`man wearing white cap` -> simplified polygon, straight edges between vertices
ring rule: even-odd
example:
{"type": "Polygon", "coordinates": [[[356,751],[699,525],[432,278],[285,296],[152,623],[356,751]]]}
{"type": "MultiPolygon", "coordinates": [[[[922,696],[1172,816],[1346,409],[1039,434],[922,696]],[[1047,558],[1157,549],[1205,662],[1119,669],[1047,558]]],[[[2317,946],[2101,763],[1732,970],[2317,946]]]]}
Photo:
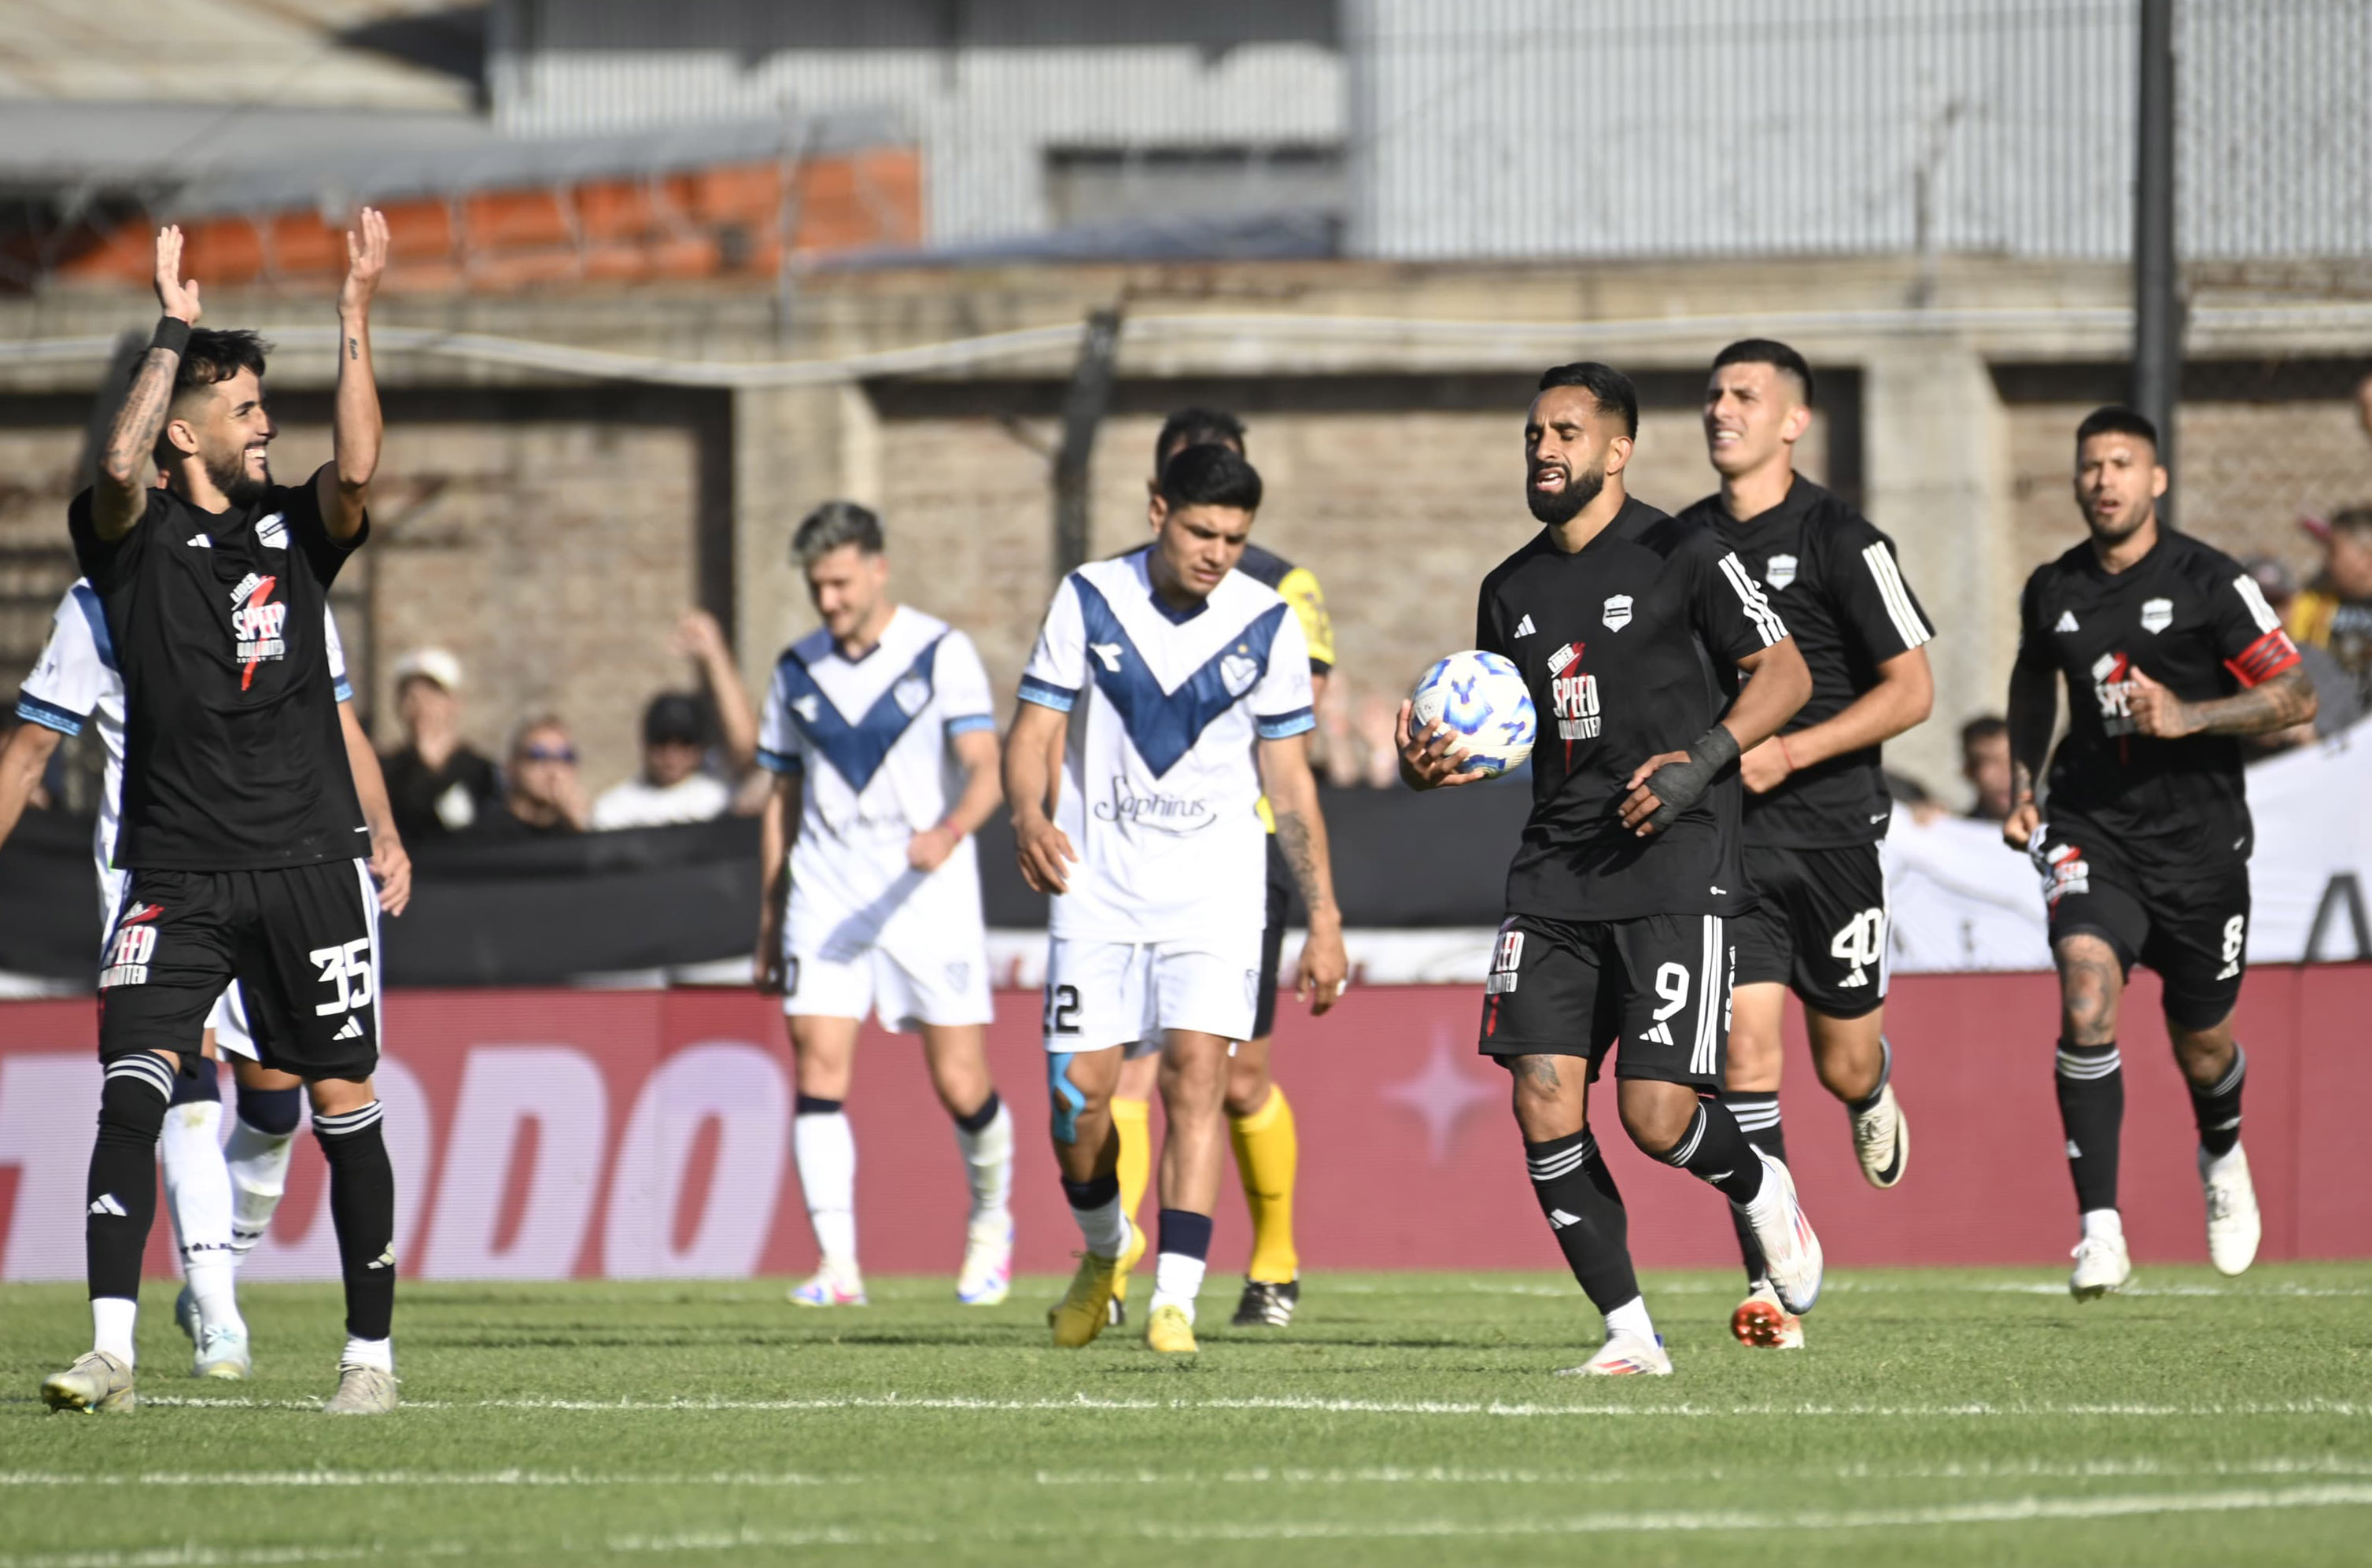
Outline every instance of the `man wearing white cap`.
{"type": "Polygon", "coordinates": [[[467,830],[488,812],[502,792],[495,766],[461,738],[459,718],[463,669],[457,656],[440,646],[413,649],[398,659],[393,671],[396,704],[407,738],[403,747],[382,759],[388,791],[396,825],[410,842],[438,839],[467,830]]]}

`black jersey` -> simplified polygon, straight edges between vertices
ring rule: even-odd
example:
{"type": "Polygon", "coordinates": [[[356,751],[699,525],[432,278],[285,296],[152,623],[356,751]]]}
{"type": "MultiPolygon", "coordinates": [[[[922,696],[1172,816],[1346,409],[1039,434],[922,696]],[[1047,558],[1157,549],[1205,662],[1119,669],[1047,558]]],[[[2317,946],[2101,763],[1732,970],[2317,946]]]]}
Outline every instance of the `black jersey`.
{"type": "Polygon", "coordinates": [[[1331,672],[1335,657],[1331,621],[1314,573],[1257,545],[1247,543],[1236,569],[1278,592],[1291,606],[1300,622],[1308,647],[1312,675],[1323,676],[1331,672]]]}
{"type": "Polygon", "coordinates": [[[2019,665],[2055,668],[2064,677],[2071,721],[2049,770],[2043,816],[2081,819],[2104,835],[2141,871],[2189,880],[2249,850],[2250,834],[2238,740],[2234,737],[2202,734],[2169,739],[2136,734],[2127,705],[2136,668],[2188,701],[2214,701],[2296,667],[2300,657],[2254,578],[2227,555],[2187,535],[2167,532],[2144,558],[2114,575],[2104,570],[2087,541],[2033,573],[2021,597],[2019,665]]]}
{"type": "MultiPolygon", "coordinates": [[[[1798,475],[1780,504],[1743,522],[1732,518],[1716,494],[1700,501],[1680,516],[1710,526],[1762,585],[1784,620],[1812,675],[1812,695],[1780,733],[1792,733],[1836,716],[1878,683],[1878,666],[1933,639],[1932,626],[1899,569],[1892,540],[1834,494],[1798,475]]],[[[1831,758],[1793,773],[1769,793],[1745,796],[1742,830],[1745,843],[1757,847],[1831,848],[1873,842],[1884,837],[1892,808],[1877,745],[1831,758]]]]}
{"type": "Polygon", "coordinates": [[[125,752],[116,864],[119,867],[208,871],[263,869],[368,854],[323,643],[327,590],[353,547],[330,539],[312,482],[270,488],[257,504],[220,515],[203,511],[170,491],[150,489],[145,514],[120,540],[99,539],[87,489],[70,505],[69,528],[80,567],[101,600],[126,692],[125,752]]]}
{"type": "Polygon", "coordinates": [[[1656,914],[1734,914],[1747,905],[1739,865],[1739,784],[1736,767],[1725,770],[1697,804],[1647,839],[1624,827],[1618,816],[1631,773],[1653,754],[1683,750],[1720,717],[1737,690],[1736,662],[1787,636],[1781,618],[1736,557],[1702,524],[1683,522],[1634,499],[1577,554],[1561,552],[1545,530],[1487,575],[1481,590],[1475,646],[1510,658],[1524,674],[1538,711],[1541,733],[1532,758],[1534,803],[1506,882],[1509,912],[1582,920],[1620,920],[1656,914]]]}

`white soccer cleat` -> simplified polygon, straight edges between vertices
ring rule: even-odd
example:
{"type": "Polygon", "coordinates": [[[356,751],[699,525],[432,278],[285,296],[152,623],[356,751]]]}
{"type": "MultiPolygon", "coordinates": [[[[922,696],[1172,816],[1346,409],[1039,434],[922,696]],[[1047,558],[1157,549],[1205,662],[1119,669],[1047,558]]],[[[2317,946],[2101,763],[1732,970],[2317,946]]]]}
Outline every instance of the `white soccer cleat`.
{"type": "Polygon", "coordinates": [[[399,1380],[390,1373],[370,1367],[341,1365],[339,1386],[323,1408],[324,1413],[335,1415],[366,1415],[386,1413],[394,1410],[399,1402],[397,1388],[399,1380]]]}
{"type": "Polygon", "coordinates": [[[2197,1157],[2205,1202],[2207,1237],[2210,1260],[2221,1274],[2234,1277],[2245,1272],[2254,1260],[2262,1237],[2262,1221],[2245,1151],[2238,1144],[2224,1156],[2215,1159],[2202,1147],[2197,1157]]]}
{"type": "Polygon", "coordinates": [[[956,1289],[960,1303],[969,1306],[994,1306],[1006,1301],[1010,1290],[1013,1225],[1009,1211],[976,1217],[968,1227],[967,1246],[956,1289]]]}
{"type": "Polygon", "coordinates": [[[2132,1271],[2128,1249],[2123,1236],[2086,1236],[2071,1254],[2076,1261],[2068,1283],[2072,1296],[2078,1301],[2088,1301],[2121,1289],[2130,1281],[2132,1271]]]}
{"type": "Polygon", "coordinates": [[[1906,1121],[1889,1082],[1881,1088],[1877,1103],[1866,1111],[1850,1116],[1852,1133],[1858,1161],[1866,1180],[1876,1189],[1889,1189],[1901,1179],[1907,1166],[1909,1139],[1906,1121]]]}
{"type": "Polygon", "coordinates": [[[1745,1214],[1763,1254],[1765,1271],[1782,1307],[1799,1316],[1813,1309],[1820,1293],[1824,1272],[1824,1256],[1821,1245],[1802,1210],[1792,1178],[1785,1165],[1758,1149],[1753,1152],[1763,1163],[1765,1179],[1761,1192],[1748,1204],[1732,1206],[1745,1214]]]}
{"type": "Polygon", "coordinates": [[[1801,1318],[1786,1309],[1767,1280],[1756,1283],[1743,1302],[1734,1311],[1730,1325],[1734,1338],[1747,1348],[1802,1349],[1805,1342],[1801,1318]]]}
{"type": "Polygon", "coordinates": [[[787,1292],[787,1299],[796,1305],[811,1307],[866,1306],[867,1301],[861,1276],[854,1271],[841,1271],[827,1267],[820,1269],[811,1278],[787,1292]]]}
{"type": "Polygon", "coordinates": [[[1557,1370],[1557,1376],[1671,1376],[1672,1365],[1660,1334],[1651,1339],[1634,1334],[1610,1333],[1598,1353],[1579,1366],[1557,1370]]]}
{"type": "Polygon", "coordinates": [[[77,1358],[68,1368],[47,1378],[41,1388],[43,1400],[52,1411],[75,1411],[88,1413],[132,1411],[136,1405],[133,1367],[110,1353],[93,1350],[77,1358]]]}
{"type": "Polygon", "coordinates": [[[192,1376],[224,1380],[244,1380],[253,1374],[249,1336],[243,1329],[217,1326],[203,1329],[197,1338],[192,1376]]]}

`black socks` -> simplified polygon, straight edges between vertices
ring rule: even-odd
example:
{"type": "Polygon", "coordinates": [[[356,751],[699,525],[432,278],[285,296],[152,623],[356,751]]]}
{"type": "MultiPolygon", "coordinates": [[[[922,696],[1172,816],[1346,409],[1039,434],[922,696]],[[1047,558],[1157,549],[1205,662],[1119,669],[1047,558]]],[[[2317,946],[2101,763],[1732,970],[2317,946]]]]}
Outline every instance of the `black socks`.
{"type": "MultiPolygon", "coordinates": [[[[1720,1098],[1728,1109],[1750,1144],[1785,1164],[1786,1159],[1784,1130],[1777,1091],[1723,1091],[1720,1098]]],[[[1731,1215],[1743,1265],[1750,1283],[1766,1279],[1767,1270],[1762,1250],[1749,1221],[1742,1212],[1733,1206],[1731,1215]]]]}
{"type": "Polygon", "coordinates": [[[1593,1134],[1587,1130],[1549,1143],[1524,1144],[1534,1192],[1576,1279],[1595,1307],[1604,1314],[1638,1297],[1640,1292],[1627,1245],[1627,1215],[1612,1176],[1604,1164],[1593,1134]]]}
{"type": "Polygon", "coordinates": [[[314,1128],[329,1170],[329,1207],[339,1247],[345,1289],[347,1333],[356,1339],[375,1341],[390,1338],[396,1271],[392,1244],[395,1212],[394,1176],[383,1136],[381,1104],[377,1101],[339,1116],[314,1115],[314,1128]]]}
{"type": "MultiPolygon", "coordinates": [[[[2061,1041],[2056,1057],[2056,1089],[2066,1142],[2066,1152],[2080,1213],[2117,1208],[2118,1173],[2124,1095],[2119,1050],[2114,1042],[2093,1046],[2073,1045],[2061,1041]]],[[[2237,1118],[2238,1084],[2233,1088],[2233,1109],[2237,1118]]]]}
{"type": "Polygon", "coordinates": [[[2192,1084],[2190,1090],[2201,1146],[2213,1158],[2220,1158],[2237,1146],[2240,1136],[2241,1099],[2248,1064],[2245,1052],[2236,1041],[2232,1063],[2217,1083],[2205,1090],[2192,1084]]]}
{"type": "Polygon", "coordinates": [[[1752,1202],[1761,1191],[1764,1175],[1762,1162],[1730,1110],[1718,1100],[1701,1098],[1679,1144],[1657,1156],[1707,1181],[1736,1205],[1752,1202]]]}
{"type": "Polygon", "coordinates": [[[88,1293],[91,1297],[137,1300],[143,1255],[155,1215],[157,1197],[157,1149],[174,1081],[173,1070],[159,1054],[143,1051],[119,1057],[105,1064],[98,1127],[87,1171],[86,1239],[88,1293]]]}

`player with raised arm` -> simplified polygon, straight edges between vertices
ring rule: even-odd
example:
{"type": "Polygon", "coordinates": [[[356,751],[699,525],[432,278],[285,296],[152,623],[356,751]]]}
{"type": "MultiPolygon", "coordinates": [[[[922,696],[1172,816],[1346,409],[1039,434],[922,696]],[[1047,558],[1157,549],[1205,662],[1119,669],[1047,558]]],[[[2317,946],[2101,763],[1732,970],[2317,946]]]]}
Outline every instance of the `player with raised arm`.
{"type": "Polygon", "coordinates": [[[782,995],[796,1071],[793,1151],[820,1257],[817,1273],[790,1292],[793,1302],[812,1307],[865,1304],[853,1211],[856,1153],[845,1110],[859,1028],[868,1011],[895,1031],[919,1031],[929,1073],[966,1164],[972,1200],[957,1295],[970,1306],[1001,1303],[1010,1288],[1012,1125],[985,1065],[984,1028],[993,1016],[974,832],[1000,803],[996,738],[988,678],[968,636],[890,597],[883,527],[867,508],[832,501],[803,519],[791,542],[823,626],[787,649],[778,661],[761,722],[757,757],[776,777],[762,819],[758,986],[782,995]]]}
{"type": "Polygon", "coordinates": [[[2247,1057],[2233,1037],[2232,1019],[2245,969],[2252,830],[2238,739],[2311,720],[2317,702],[2296,650],[2253,576],[2227,555],[2158,523],[2155,502],[2169,488],[2153,424],[2129,408],[2102,407],[2076,430],[2074,493],[2089,537],[2029,576],[2020,601],[2020,640],[2006,709],[2015,779],[2005,840],[2029,854],[2041,876],[2063,1004],[2055,1083],[2082,1227],[2069,1288],[2078,1301],[2122,1288],[2132,1271],[2116,1200],[2124,1092],[2116,1028],[2124,981],[2137,960],[2161,975],[2165,1022],[2195,1111],[2210,1260],[2227,1276],[2245,1272],[2256,1253],[2262,1225],[2239,1130],[2247,1057]],[[2062,678],[2070,707],[2067,733],[2051,755],[2062,678]]]}
{"type": "MultiPolygon", "coordinates": [[[[1543,529],[1482,581],[1475,646],[1508,658],[1523,674],[1542,724],[1532,759],[1533,806],[1507,877],[1506,908],[1485,990],[1478,1049],[1507,1068],[1534,1192],[1578,1283],[1605,1318],[1605,1342],[1576,1374],[1669,1376],[1672,1365],[1643,1301],[1627,1246],[1627,1214],[1588,1123],[1587,1087],[1617,1037],[1617,1110],[1640,1149],[1711,1184],[1748,1218],[1787,1310],[1808,1311],[1821,1288],[1822,1255],[1784,1163],[1752,1147],[1719,1095],[1733,960],[1727,923],[1748,908],[1739,860],[1738,759],[1776,733],[1811,691],[1805,663],[1762,590],[1708,527],[1674,518],[1626,495],[1623,475],[1638,430],[1635,390],[1620,371],[1585,361],[1544,372],[1527,422],[1528,505],[1543,529]]],[[[1480,780],[1446,725],[1413,736],[1406,703],[1397,723],[1403,781],[1422,790],[1480,780]]]]}
{"type": "MultiPolygon", "coordinates": [[[[1883,1033],[1889,909],[1878,850],[1893,809],[1880,766],[1880,744],[1925,720],[1934,686],[1924,645],[1935,634],[1896,562],[1892,541],[1843,500],[1794,471],[1793,448],[1811,424],[1812,371],[1794,348],[1767,339],[1732,343],[1714,359],[1703,411],[1708,453],[1722,487],[1679,516],[1714,529],[1775,605],[1811,673],[1811,696],[1778,733],[1741,756],[1743,869],[1754,904],[1731,923],[1737,966],[1723,1098],[1751,1144],[1785,1162],[1779,1099],[1785,999],[1791,988],[1800,1000],[1820,1083],[1846,1105],[1856,1155],[1868,1182],[1888,1189],[1902,1179],[1909,1154],[1908,1130],[1891,1086],[1891,1049],[1883,1033]]],[[[1803,1327],[1772,1289],[1750,1225],[1733,1213],[1750,1287],[1730,1318],[1735,1338],[1750,1348],[1801,1348],[1803,1327]]]]}
{"type": "Polygon", "coordinates": [[[1347,968],[1306,735],[1312,727],[1308,644],[1286,599],[1237,570],[1261,499],[1261,479],[1240,454],[1220,445],[1197,445],[1169,459],[1148,511],[1157,531],[1150,546],[1073,571],[1060,585],[1021,683],[1019,708],[1005,750],[1006,784],[1024,878],[1052,898],[1044,1022],[1054,1153],[1086,1252],[1052,1325],[1057,1346],[1084,1346],[1107,1326],[1112,1286],[1134,1228],[1120,1202],[1112,1100],[1125,1057],[1157,1051],[1167,1130],[1159,1178],[1158,1253],[1145,1341],[1163,1354],[1194,1353],[1193,1319],[1225,1156],[1224,1110],[1230,1050],[1253,1037],[1265,915],[1263,829],[1255,806],[1264,792],[1310,923],[1299,964],[1299,990],[1321,1014],[1340,996],[1347,968]]]}
{"type": "MultiPolygon", "coordinates": [[[[1290,1103],[1273,1077],[1271,1053],[1283,946],[1294,887],[1294,875],[1279,844],[1264,797],[1260,807],[1267,829],[1266,921],[1252,1039],[1239,1043],[1228,1063],[1226,1107],[1238,1175],[1254,1231],[1245,1283],[1232,1322],[1238,1328],[1288,1325],[1299,1300],[1298,1258],[1294,1237],[1293,1209],[1298,1158],[1297,1132],[1290,1103]]],[[[1136,1219],[1150,1173],[1150,1100],[1156,1090],[1159,1057],[1149,1054],[1126,1061],[1110,1105],[1120,1139],[1119,1175],[1123,1212],[1132,1223],[1132,1243],[1115,1282],[1110,1320],[1123,1323],[1127,1281],[1146,1243],[1136,1219]]],[[[1236,569],[1280,593],[1293,608],[1308,647],[1313,709],[1321,702],[1333,659],[1331,622],[1318,581],[1310,570],[1248,542],[1236,569]]],[[[1148,495],[1158,495],[1160,469],[1190,445],[1219,445],[1244,456],[1245,427],[1233,414],[1191,407],[1169,414],[1158,434],[1148,495]]]]}
{"type": "MultiPolygon", "coordinates": [[[[300,1109],[300,1081],[258,1063],[239,992],[234,983],[219,996],[206,1022],[203,1052],[210,1062],[227,1053],[238,1086],[238,1110],[227,1151],[222,1143],[219,1076],[209,1067],[178,1076],[160,1142],[166,1196],[187,1282],[176,1302],[176,1319],[192,1341],[195,1376],[239,1379],[251,1371],[251,1346],[236,1298],[236,1269],[267,1231],[283,1192],[300,1109]]],[[[94,842],[102,923],[112,918],[127,875],[111,865],[120,811],[123,751],[124,693],[97,594],[79,580],[62,597],[41,659],[21,688],[17,712],[24,722],[0,751],[0,844],[14,831],[32,786],[61,740],[91,726],[104,750],[104,771],[94,842]]],[[[355,714],[335,620],[325,612],[324,639],[348,757],[372,839],[371,861],[383,912],[399,915],[409,900],[410,862],[394,827],[376,755],[355,714]]]]}
{"type": "Polygon", "coordinates": [[[252,332],[197,332],[198,285],[181,280],[180,230],[159,232],[155,282],[163,314],[102,450],[98,481],[70,505],[69,529],[85,578],[98,597],[124,690],[124,758],[115,865],[129,872],[110,918],[99,981],[102,1095],[87,1185],[87,1245],[95,1348],[42,1385],[52,1409],[129,1409],[141,1255],[155,1214],[155,1153],[176,1076],[199,1071],[205,1020],[227,986],[239,982],[260,1062],[305,1082],[330,1177],[330,1204],[345,1282],[347,1338],[329,1412],[372,1413],[393,1409],[394,1182],[371,1078],[378,1059],[378,890],[357,839],[366,833],[324,647],[328,587],[369,531],[366,500],[380,453],[381,420],[369,353],[368,308],[388,258],[386,220],[367,207],[346,238],[349,267],[340,291],[332,459],[296,487],[274,483],[266,455],[275,431],[263,391],[264,347],[252,332]],[[152,457],[168,482],[157,489],[143,482],[152,457]]]}

